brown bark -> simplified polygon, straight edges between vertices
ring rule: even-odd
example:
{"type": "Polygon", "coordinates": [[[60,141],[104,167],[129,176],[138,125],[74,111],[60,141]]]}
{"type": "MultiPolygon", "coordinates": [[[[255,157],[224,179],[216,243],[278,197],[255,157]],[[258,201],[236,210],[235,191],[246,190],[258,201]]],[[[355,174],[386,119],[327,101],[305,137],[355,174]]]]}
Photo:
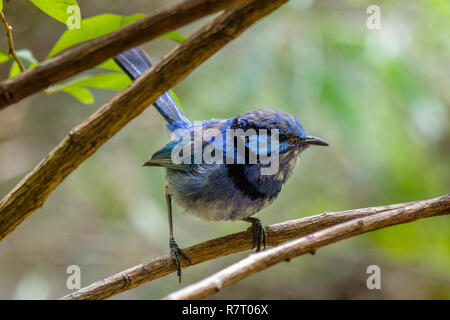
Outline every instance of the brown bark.
{"type": "MultiPolygon", "coordinates": [[[[355,219],[367,217],[386,212],[390,214],[413,209],[418,218],[424,217],[424,212],[437,215],[450,213],[450,194],[434,199],[405,203],[337,212],[327,212],[322,214],[276,224],[267,227],[268,245],[273,246],[355,219]]],[[[70,300],[105,299],[176,271],[172,261],[168,255],[166,255],[130,268],[107,278],[94,283],[62,298],[70,300]]],[[[243,232],[233,234],[204,242],[185,249],[186,253],[190,256],[193,264],[189,264],[182,260],[182,268],[186,268],[203,262],[250,249],[252,245],[252,232],[248,230],[243,232]]]]}
{"type": "Polygon", "coordinates": [[[298,239],[276,247],[261,253],[252,255],[194,284],[190,285],[171,294],[164,298],[173,300],[190,299],[200,299],[211,295],[253,274],[277,264],[307,253],[314,253],[320,248],[347,238],[372,231],[429,217],[450,214],[450,194],[437,198],[408,204],[402,207],[381,212],[366,217],[353,219],[347,222],[338,224],[334,226],[309,234],[298,239]]]}

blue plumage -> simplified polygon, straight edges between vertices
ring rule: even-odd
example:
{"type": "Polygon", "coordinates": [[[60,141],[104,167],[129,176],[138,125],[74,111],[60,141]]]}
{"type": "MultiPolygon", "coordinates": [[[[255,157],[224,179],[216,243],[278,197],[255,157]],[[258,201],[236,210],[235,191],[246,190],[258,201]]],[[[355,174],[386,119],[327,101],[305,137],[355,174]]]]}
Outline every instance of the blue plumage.
{"type": "MultiPolygon", "coordinates": [[[[144,72],[152,67],[152,63],[149,57],[142,49],[137,47],[124,52],[116,56],[115,60],[119,65],[132,80],[134,80],[143,74],[144,72]]],[[[191,122],[185,117],[179,108],[170,92],[166,92],[157,99],[154,104],[155,107],[168,123],[169,129],[173,130],[177,128],[191,126],[191,122]]]]}
{"type": "MultiPolygon", "coordinates": [[[[244,220],[252,223],[255,237],[253,242],[258,251],[266,241],[266,233],[261,221],[251,216],[272,203],[277,197],[294,168],[300,153],[311,145],[328,145],[324,140],[307,135],[302,126],[294,117],[282,111],[267,109],[250,111],[229,119],[214,119],[193,125],[182,113],[171,94],[167,92],[157,99],[154,105],[168,123],[168,128],[173,134],[173,140],[153,154],[152,158],[143,165],[165,167],[167,171],[166,197],[169,211],[170,243],[171,255],[181,276],[180,255],[190,259],[176,244],[173,236],[171,200],[172,196],[183,209],[205,220],[244,220]],[[263,174],[272,168],[273,163],[278,164],[270,174],[263,174]],[[241,132],[247,133],[242,136],[230,136],[230,132],[234,134],[241,132]],[[242,148],[237,147],[242,141],[242,148]]],[[[133,80],[141,75],[152,66],[150,59],[141,48],[134,48],[116,56],[115,60],[133,80]]]]}

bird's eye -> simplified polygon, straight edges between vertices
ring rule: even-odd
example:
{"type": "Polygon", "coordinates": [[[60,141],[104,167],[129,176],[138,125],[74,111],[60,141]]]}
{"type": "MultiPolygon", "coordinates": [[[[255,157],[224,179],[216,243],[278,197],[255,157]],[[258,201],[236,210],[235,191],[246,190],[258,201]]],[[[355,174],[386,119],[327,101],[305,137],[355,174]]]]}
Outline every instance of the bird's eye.
{"type": "Polygon", "coordinates": [[[280,134],[279,137],[279,142],[281,143],[287,140],[287,136],[283,134],[280,134]]]}

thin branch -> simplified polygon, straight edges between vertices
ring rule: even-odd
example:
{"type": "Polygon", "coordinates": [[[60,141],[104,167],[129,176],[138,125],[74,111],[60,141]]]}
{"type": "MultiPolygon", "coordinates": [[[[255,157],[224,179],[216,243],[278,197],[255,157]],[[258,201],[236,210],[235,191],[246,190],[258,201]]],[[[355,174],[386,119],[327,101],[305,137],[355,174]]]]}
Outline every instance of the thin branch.
{"type": "Polygon", "coordinates": [[[28,70],[13,78],[5,80],[0,83],[0,110],[54,84],[95,66],[123,51],[151,40],[165,33],[176,29],[205,16],[211,14],[249,2],[249,0],[187,0],[165,9],[99,38],[94,39],[69,49],[62,53],[40,64],[36,67],[28,70]]]}
{"type": "Polygon", "coordinates": [[[9,55],[15,60],[19,67],[21,71],[21,72],[25,71],[25,68],[16,53],[12,36],[12,27],[8,24],[4,15],[3,12],[0,12],[0,18],[4,27],[8,41],[9,50],[8,51],[9,55]]]}
{"type": "Polygon", "coordinates": [[[197,67],[225,45],[238,36],[251,25],[287,1],[288,0],[257,0],[251,3],[223,13],[169,53],[158,63],[141,77],[132,83],[130,87],[119,93],[68,134],[59,145],[48,154],[0,203],[0,241],[28,216],[38,208],[42,206],[53,190],[75,169],[129,122],[139,115],[162,94],[174,86],[188,75],[197,67]]]}
{"type": "MultiPolygon", "coordinates": [[[[272,225],[267,227],[268,245],[274,246],[341,223],[355,219],[369,216],[383,212],[406,208],[411,205],[422,207],[435,203],[440,203],[449,210],[450,204],[449,195],[429,200],[352,210],[337,212],[327,212],[322,214],[272,225]]],[[[148,282],[167,275],[176,271],[170,257],[166,255],[130,268],[107,278],[94,283],[62,298],[70,300],[104,299],[131,289],[148,282]]],[[[250,249],[252,244],[252,234],[251,229],[243,232],[233,234],[204,242],[185,249],[192,261],[191,266],[182,260],[182,267],[187,268],[200,263],[250,249]]]]}
{"type": "Polygon", "coordinates": [[[313,252],[322,247],[350,237],[387,227],[414,221],[420,219],[436,216],[450,214],[450,194],[441,197],[425,201],[421,201],[409,204],[404,207],[394,209],[371,215],[367,217],[354,219],[307,235],[299,239],[287,243],[260,253],[254,254],[196,283],[174,292],[165,297],[164,299],[176,300],[189,299],[200,299],[211,295],[253,274],[277,264],[307,253],[313,252]]]}

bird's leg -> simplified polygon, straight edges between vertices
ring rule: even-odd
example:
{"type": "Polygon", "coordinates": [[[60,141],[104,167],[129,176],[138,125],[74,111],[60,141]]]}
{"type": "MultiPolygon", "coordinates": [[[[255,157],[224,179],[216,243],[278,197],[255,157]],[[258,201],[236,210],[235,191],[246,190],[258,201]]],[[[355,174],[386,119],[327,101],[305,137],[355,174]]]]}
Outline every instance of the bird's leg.
{"type": "Polygon", "coordinates": [[[168,212],[169,225],[170,235],[169,244],[170,252],[172,259],[177,271],[177,274],[179,278],[179,282],[181,283],[181,268],[180,255],[182,256],[191,263],[190,257],[177,245],[173,236],[172,208],[171,196],[166,185],[165,192],[166,200],[168,212]]]}
{"type": "Polygon", "coordinates": [[[263,250],[265,250],[267,241],[267,234],[265,228],[260,219],[258,219],[253,217],[249,217],[242,220],[252,224],[251,229],[252,227],[253,235],[253,243],[252,250],[256,245],[256,250],[257,252],[261,250],[261,243],[263,246],[263,250]]]}

